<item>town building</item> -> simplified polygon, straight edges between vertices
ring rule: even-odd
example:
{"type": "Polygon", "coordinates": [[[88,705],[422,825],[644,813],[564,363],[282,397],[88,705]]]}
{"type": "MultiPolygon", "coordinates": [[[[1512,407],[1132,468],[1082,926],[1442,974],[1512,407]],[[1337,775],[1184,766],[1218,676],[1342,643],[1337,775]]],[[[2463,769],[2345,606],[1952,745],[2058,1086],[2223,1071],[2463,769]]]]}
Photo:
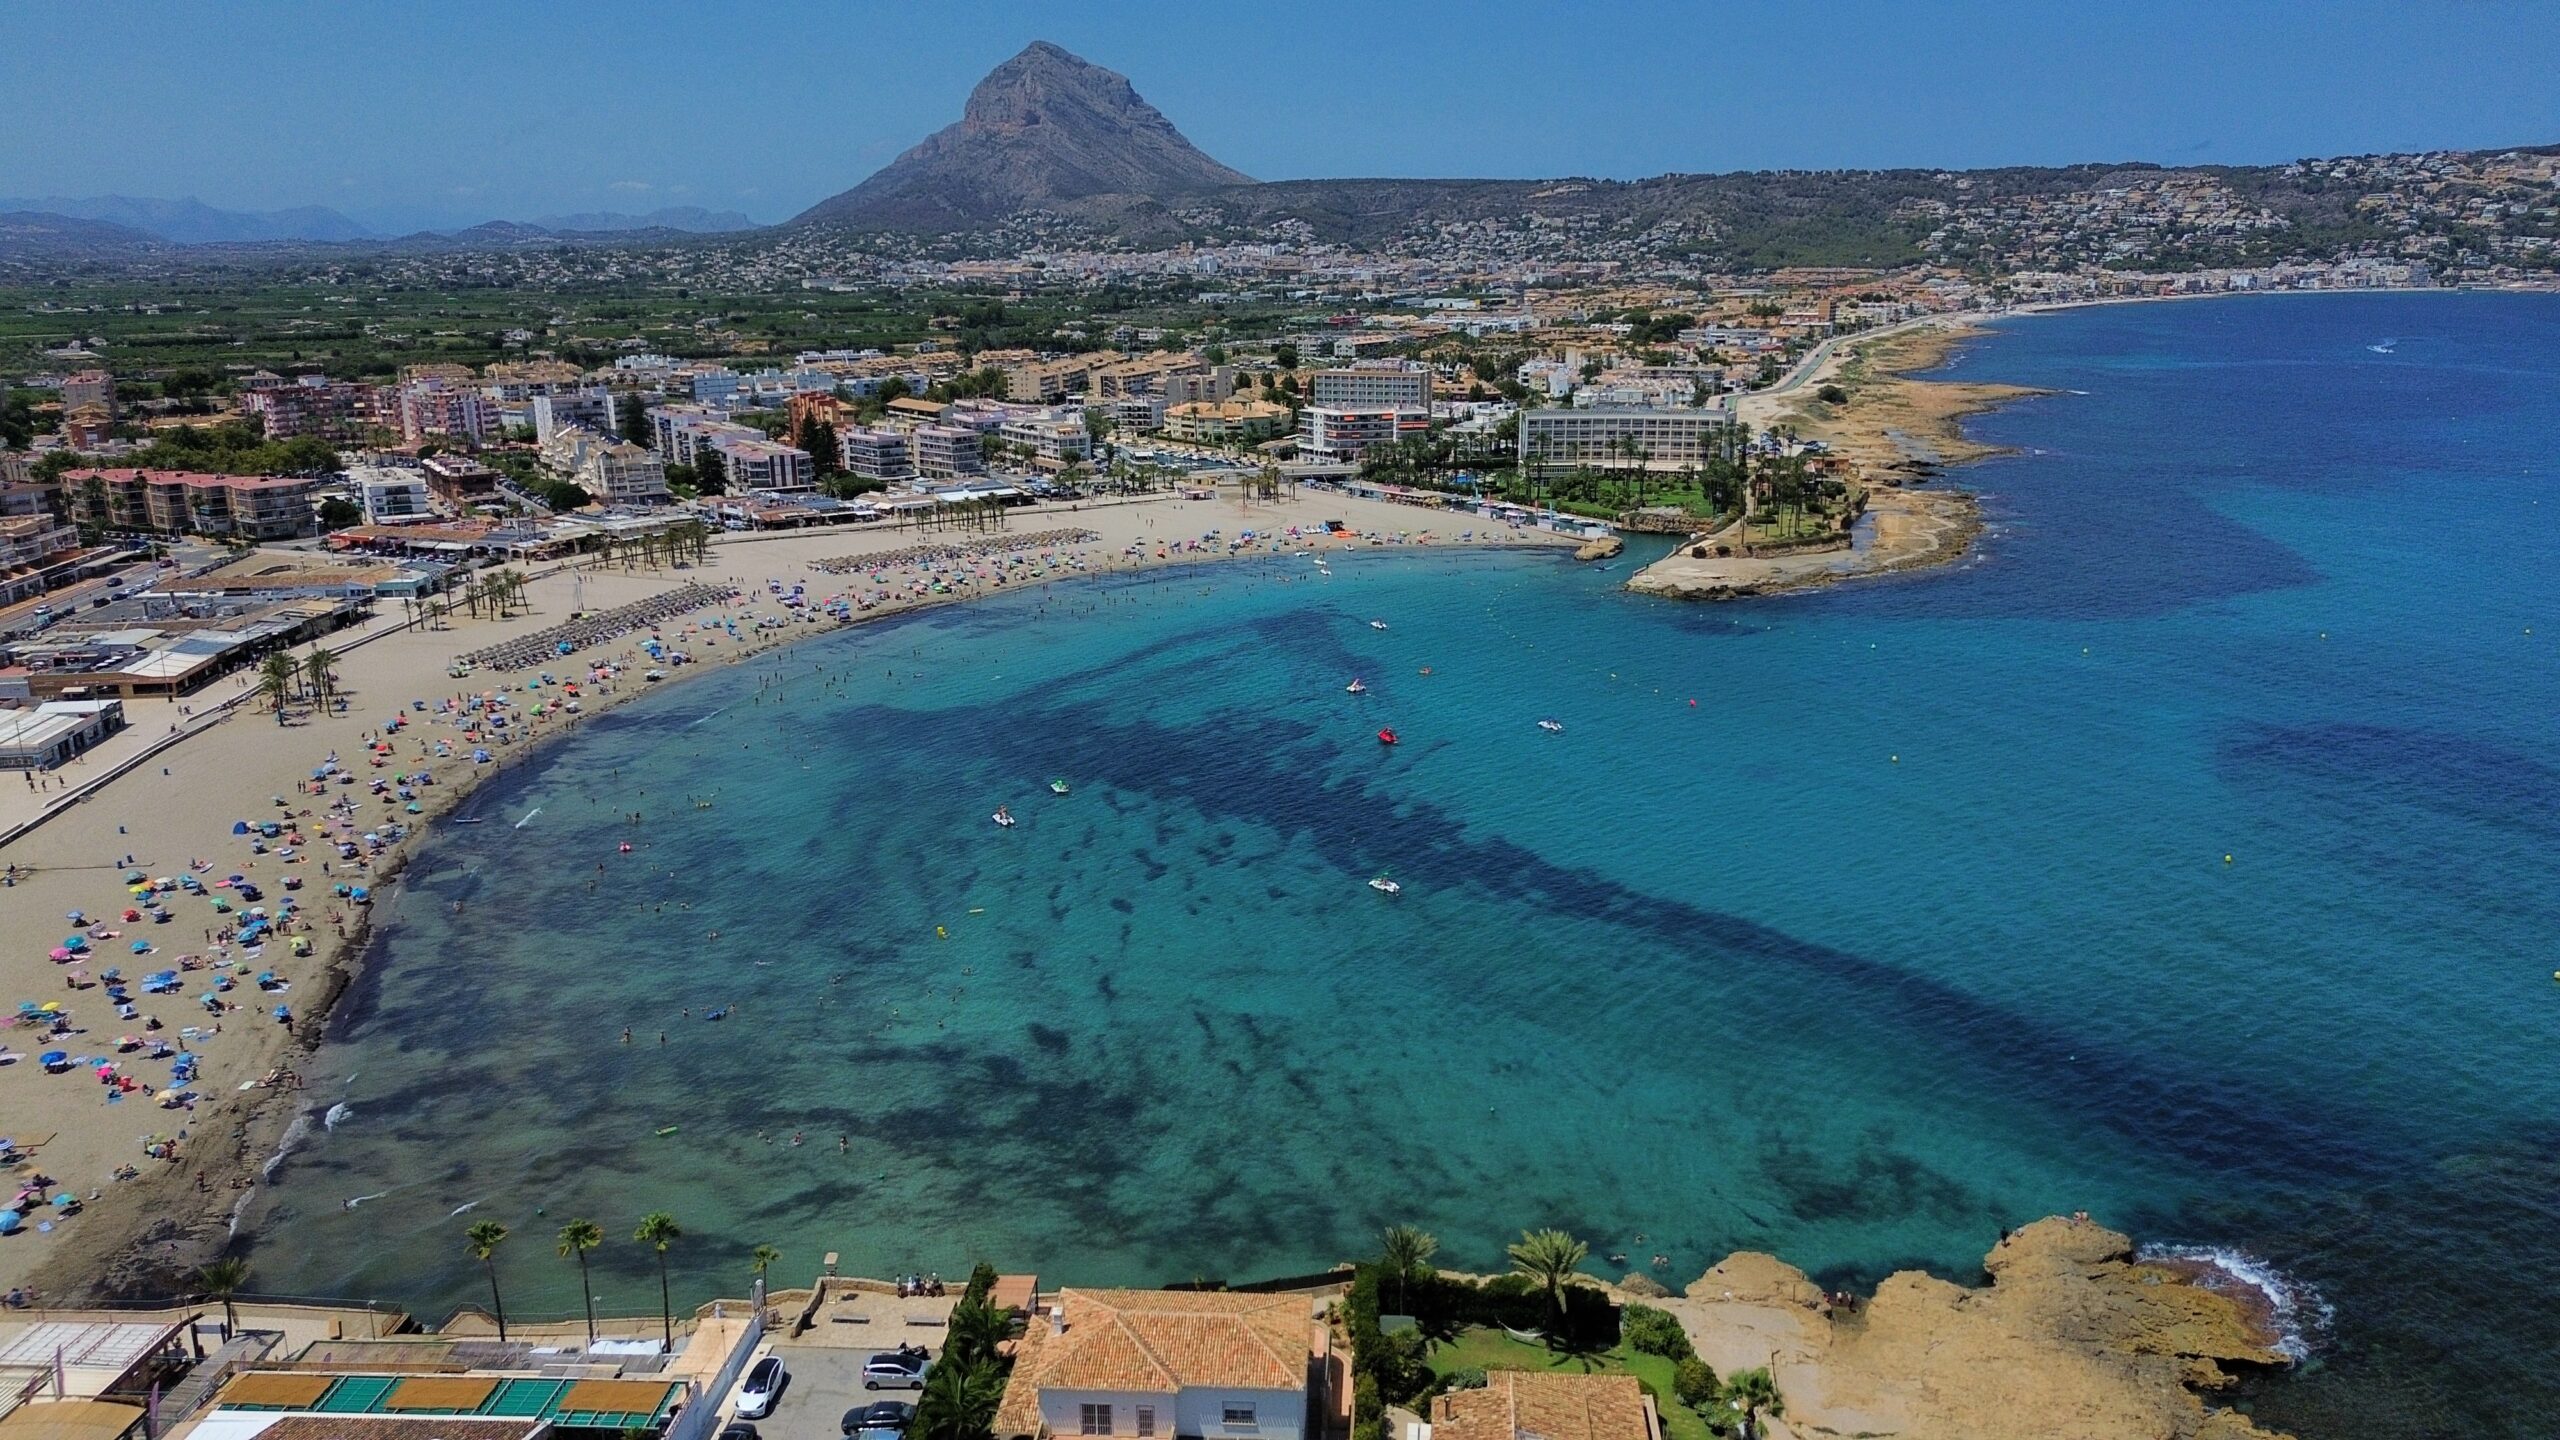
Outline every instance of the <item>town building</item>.
{"type": "Polygon", "coordinates": [[[610,391],[598,387],[536,395],[530,401],[530,420],[538,441],[547,441],[558,428],[568,425],[580,426],[601,435],[620,437],[620,432],[614,397],[610,391]]]}
{"type": "Polygon", "coordinates": [[[1302,457],[1333,463],[1355,461],[1369,449],[1395,442],[1399,435],[1399,412],[1391,408],[1352,409],[1312,405],[1304,411],[1305,437],[1300,446],[1302,457]]]}
{"type": "Polygon", "coordinates": [[[1092,440],[1081,412],[1061,415],[1053,413],[1024,416],[1002,422],[997,433],[1003,441],[1020,449],[1036,468],[1055,470],[1091,458],[1092,440]]]}
{"type": "Polygon", "coordinates": [[[397,389],[393,399],[395,418],[405,444],[416,445],[431,439],[451,440],[476,449],[500,436],[502,428],[497,405],[477,389],[436,378],[412,380],[397,389]]]}
{"type": "Polygon", "coordinates": [[[125,727],[122,701],[115,699],[50,701],[26,710],[0,711],[0,769],[45,770],[56,768],[125,727]]]}
{"type": "Polygon", "coordinates": [[[865,479],[893,482],[910,478],[916,474],[914,451],[908,432],[883,428],[852,426],[838,431],[838,444],[843,466],[852,475],[865,479]]]}
{"type": "Polygon", "coordinates": [[[199,534],[260,540],[292,538],[316,533],[313,503],[322,482],[314,478],[223,475],[131,469],[65,471],[66,494],[75,520],[115,529],[172,534],[199,534]]]}
{"type": "Polygon", "coordinates": [[[424,470],[397,466],[352,466],[346,473],[357,494],[357,501],[367,524],[380,525],[410,523],[433,519],[436,515],[431,488],[424,470]]]}
{"type": "Polygon", "coordinates": [[[78,569],[82,550],[77,529],[56,519],[49,511],[0,516],[0,606],[44,593],[71,578],[78,569]]]}
{"type": "Polygon", "coordinates": [[[1434,1403],[1430,1427],[1431,1440],[1517,1440],[1534,1435],[1539,1440],[1663,1440],[1659,1410],[1636,1376],[1496,1369],[1487,1372],[1484,1385],[1444,1392],[1434,1403]]]}
{"type": "Polygon", "coordinates": [[[1101,407],[1116,429],[1125,433],[1149,433],[1162,429],[1168,402],[1161,393],[1140,393],[1121,396],[1103,403],[1101,407]]]}
{"type": "Polygon", "coordinates": [[[697,451],[697,469],[702,455],[716,456],[731,490],[761,490],[785,493],[815,489],[814,458],[806,451],[768,438],[747,427],[731,426],[712,436],[697,451]]]}
{"type": "Polygon", "coordinates": [[[89,369],[70,374],[63,379],[60,386],[61,405],[66,414],[91,405],[101,407],[111,418],[116,414],[117,402],[115,385],[112,375],[103,369],[89,369]]]}
{"type": "Polygon", "coordinates": [[[1598,469],[1623,468],[1639,464],[1647,470],[1674,471],[1703,467],[1716,453],[1731,415],[1720,408],[1526,408],[1519,413],[1518,456],[1523,470],[1541,474],[1587,467],[1598,469]]]}
{"type": "Polygon", "coordinates": [[[496,500],[500,472],[466,455],[441,453],[424,457],[419,467],[434,498],[457,513],[496,500]]]}
{"type": "Polygon", "coordinates": [[[242,414],[258,418],[269,440],[314,437],[329,440],[356,440],[381,420],[381,391],[373,385],[333,381],[322,375],[305,375],[289,383],[268,375],[267,382],[242,389],[237,399],[242,414]]]}
{"type": "Polygon", "coordinates": [[[643,507],[669,504],[673,498],[665,473],[664,462],[656,452],[626,441],[615,441],[592,449],[578,479],[592,497],[609,505],[643,507]]]}
{"type": "Polygon", "coordinates": [[[946,479],[980,475],[986,473],[980,432],[967,427],[950,425],[923,425],[911,431],[915,472],[927,478],[946,479]]]}
{"type": "Polygon", "coordinates": [[[1168,439],[1206,445],[1254,442],[1280,436],[1290,428],[1293,413],[1285,406],[1270,402],[1250,400],[1202,401],[1167,406],[1161,430],[1168,439]]]}
{"type": "Polygon", "coordinates": [[[1312,404],[1326,407],[1361,410],[1388,409],[1414,414],[1428,415],[1431,403],[1431,375],[1427,368],[1415,362],[1392,360],[1357,361],[1351,366],[1314,371],[1307,379],[1312,404]]]}
{"type": "Polygon", "coordinates": [[[1312,1320],[1305,1296],[1091,1289],[1058,1290],[1046,1321],[1035,1318],[1017,1344],[1016,1361],[992,1429],[997,1440],[1043,1440],[1055,1436],[1123,1436],[1143,1440],[1218,1437],[1222,1440],[1300,1440],[1334,1412],[1330,1397],[1342,1382],[1323,1327],[1312,1320]]]}

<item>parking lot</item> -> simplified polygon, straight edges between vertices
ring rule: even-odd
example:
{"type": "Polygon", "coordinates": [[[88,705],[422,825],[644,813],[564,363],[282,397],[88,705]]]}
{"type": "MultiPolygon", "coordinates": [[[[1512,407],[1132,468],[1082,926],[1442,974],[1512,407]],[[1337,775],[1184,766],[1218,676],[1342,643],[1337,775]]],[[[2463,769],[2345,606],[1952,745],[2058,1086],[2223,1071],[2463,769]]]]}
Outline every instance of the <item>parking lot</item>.
{"type": "Polygon", "coordinates": [[[751,1421],[763,1440],[840,1440],[842,1417],[847,1410],[884,1398],[914,1403],[918,1393],[912,1389],[864,1390],[861,1377],[862,1367],[877,1349],[779,1343],[772,1350],[782,1359],[790,1379],[771,1416],[751,1421]]]}

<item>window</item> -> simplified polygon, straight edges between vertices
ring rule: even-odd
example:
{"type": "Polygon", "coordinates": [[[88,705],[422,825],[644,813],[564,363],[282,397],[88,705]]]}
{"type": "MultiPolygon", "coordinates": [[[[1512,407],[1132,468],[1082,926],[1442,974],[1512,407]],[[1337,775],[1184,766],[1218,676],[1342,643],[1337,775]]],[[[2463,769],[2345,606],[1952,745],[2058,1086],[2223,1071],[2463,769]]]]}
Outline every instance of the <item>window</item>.
{"type": "Polygon", "coordinates": [[[1137,1405],[1135,1409],[1135,1419],[1136,1433],[1142,1440],[1148,1440],[1156,1435],[1155,1420],[1155,1408],[1151,1405],[1137,1405]]]}
{"type": "Polygon", "coordinates": [[[1225,1401],[1222,1406],[1222,1424],[1229,1429],[1256,1429],[1256,1406],[1250,1402],[1225,1401]]]}
{"type": "Polygon", "coordinates": [[[1080,1408],[1081,1414],[1081,1433],[1085,1435],[1108,1435],[1113,1434],[1112,1408],[1109,1404],[1082,1404],[1080,1408]]]}

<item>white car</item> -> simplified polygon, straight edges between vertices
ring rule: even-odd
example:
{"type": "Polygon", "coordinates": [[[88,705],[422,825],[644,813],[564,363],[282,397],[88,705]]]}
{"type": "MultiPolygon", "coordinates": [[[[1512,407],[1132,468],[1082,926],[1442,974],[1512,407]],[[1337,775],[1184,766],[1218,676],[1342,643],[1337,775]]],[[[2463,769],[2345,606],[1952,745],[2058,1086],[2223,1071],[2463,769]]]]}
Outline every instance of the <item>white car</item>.
{"type": "Polygon", "coordinates": [[[736,1417],[744,1419],[760,1419],[769,1415],[788,1378],[783,1362],[776,1356],[769,1355],[753,1364],[741,1387],[735,1410],[736,1417]]]}

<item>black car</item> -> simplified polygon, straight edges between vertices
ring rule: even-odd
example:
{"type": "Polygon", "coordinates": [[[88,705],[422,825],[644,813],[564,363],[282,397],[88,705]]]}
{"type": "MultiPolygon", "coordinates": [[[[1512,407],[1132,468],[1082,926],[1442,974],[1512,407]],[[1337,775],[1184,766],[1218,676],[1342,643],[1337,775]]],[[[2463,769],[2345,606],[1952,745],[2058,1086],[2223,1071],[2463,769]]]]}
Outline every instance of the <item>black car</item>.
{"type": "Polygon", "coordinates": [[[903,1434],[915,1416],[915,1406],[904,1402],[883,1400],[855,1407],[843,1414],[842,1434],[850,1438],[864,1433],[881,1434],[903,1434]]]}
{"type": "Polygon", "coordinates": [[[760,1440],[759,1433],[754,1425],[745,1422],[733,1421],[719,1432],[718,1440],[760,1440]]]}

